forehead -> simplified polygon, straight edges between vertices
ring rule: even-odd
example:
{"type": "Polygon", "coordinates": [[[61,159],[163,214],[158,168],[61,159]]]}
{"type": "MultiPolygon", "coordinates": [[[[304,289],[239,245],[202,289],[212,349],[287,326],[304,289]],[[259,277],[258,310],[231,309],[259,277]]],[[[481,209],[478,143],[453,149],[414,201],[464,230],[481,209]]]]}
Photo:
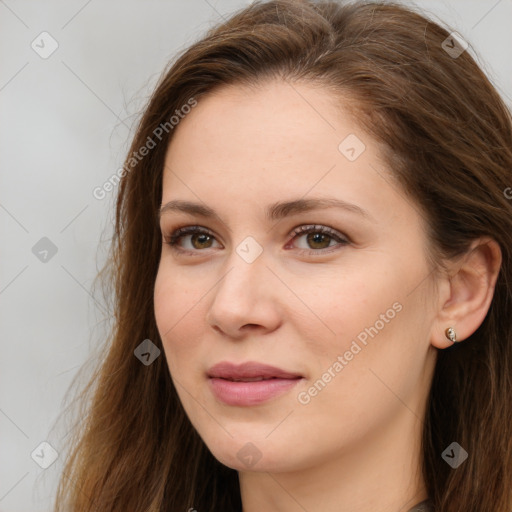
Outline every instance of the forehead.
{"type": "Polygon", "coordinates": [[[344,100],[334,97],[329,91],[307,84],[272,82],[254,89],[233,86],[222,88],[203,98],[179,123],[168,148],[163,172],[162,205],[175,200],[206,204],[228,222],[245,223],[268,222],[264,214],[276,204],[303,198],[329,197],[358,205],[378,221],[381,233],[424,230],[418,207],[394,181],[383,157],[383,147],[361,129],[353,116],[344,112],[344,100]],[[347,154],[347,144],[355,149],[357,154],[347,154]]]}
{"type": "MultiPolygon", "coordinates": [[[[347,115],[329,92],[311,86],[282,83],[273,83],[255,90],[234,87],[225,88],[201,99],[196,107],[179,123],[168,148],[163,175],[162,206],[179,200],[206,206],[223,220],[224,224],[235,229],[258,229],[263,225],[270,225],[269,214],[277,205],[301,199],[330,198],[355,205],[369,213],[369,217],[377,220],[372,229],[375,237],[391,245],[416,240],[423,246],[426,221],[415,204],[394,181],[383,157],[382,146],[361,130],[353,116],[347,115]],[[347,139],[358,152],[355,158],[347,158],[347,139]]],[[[359,220],[348,224],[355,230],[363,225],[359,220]]]]}
{"type": "MultiPolygon", "coordinates": [[[[343,114],[339,106],[340,100],[334,97],[327,91],[311,85],[273,81],[254,88],[235,86],[223,87],[200,99],[197,106],[176,126],[166,157],[166,167],[194,182],[206,179],[234,183],[243,180],[246,186],[253,186],[256,190],[264,178],[266,184],[286,180],[289,185],[296,183],[304,187],[313,186],[325,174],[336,166],[338,176],[343,168],[354,175],[361,172],[361,163],[356,160],[351,162],[340,153],[339,144],[350,135],[357,137],[365,147],[363,160],[377,158],[377,148],[360,129],[352,118],[343,114]]],[[[164,171],[164,185],[172,179],[172,173],[164,171]]]]}

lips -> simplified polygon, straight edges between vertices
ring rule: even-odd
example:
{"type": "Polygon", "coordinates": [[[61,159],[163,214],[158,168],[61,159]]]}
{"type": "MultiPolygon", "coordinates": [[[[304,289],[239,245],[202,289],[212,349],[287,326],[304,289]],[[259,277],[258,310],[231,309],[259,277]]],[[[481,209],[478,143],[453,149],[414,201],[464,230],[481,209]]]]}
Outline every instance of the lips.
{"type": "Polygon", "coordinates": [[[248,362],[238,365],[227,362],[223,362],[214,366],[207,372],[209,388],[215,397],[221,402],[230,406],[241,407],[256,406],[285,394],[298,385],[303,378],[301,375],[272,366],[254,362],[248,362]]]}
{"type": "Polygon", "coordinates": [[[207,373],[209,378],[219,378],[237,382],[252,382],[273,379],[298,379],[302,377],[300,374],[291,372],[273,366],[251,361],[238,365],[228,362],[222,362],[213,366],[207,373]]]}

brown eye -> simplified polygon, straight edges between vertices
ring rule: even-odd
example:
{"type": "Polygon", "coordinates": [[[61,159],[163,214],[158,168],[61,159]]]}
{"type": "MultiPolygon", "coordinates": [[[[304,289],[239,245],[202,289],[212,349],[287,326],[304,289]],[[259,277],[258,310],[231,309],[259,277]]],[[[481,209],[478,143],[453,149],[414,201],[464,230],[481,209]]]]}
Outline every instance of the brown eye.
{"type": "Polygon", "coordinates": [[[199,233],[201,234],[194,234],[190,235],[191,237],[191,244],[197,249],[209,248],[211,246],[212,238],[209,234],[199,233]]]}
{"type": "Polygon", "coordinates": [[[336,231],[325,226],[309,225],[311,226],[302,226],[294,231],[294,240],[304,238],[307,247],[299,247],[302,251],[306,251],[307,254],[318,255],[324,254],[332,251],[325,251],[330,247],[335,247],[336,244],[331,245],[331,242],[337,242],[338,245],[346,245],[350,243],[348,239],[336,231]]]}
{"type": "Polygon", "coordinates": [[[323,233],[309,233],[306,237],[307,242],[312,248],[317,249],[322,249],[327,248],[330,244],[332,237],[323,233]]]}
{"type": "Polygon", "coordinates": [[[197,253],[204,249],[208,249],[212,247],[212,244],[215,239],[214,235],[198,226],[188,226],[175,230],[166,242],[169,245],[174,249],[172,250],[181,251],[187,253],[197,253]],[[186,239],[190,237],[190,247],[183,247],[181,240],[186,239]]]}
{"type": "MultiPolygon", "coordinates": [[[[310,226],[302,226],[293,232],[293,240],[304,238],[307,247],[297,247],[299,251],[311,255],[320,255],[333,251],[328,249],[332,247],[347,245],[351,242],[340,233],[326,226],[308,225],[310,226]],[[333,245],[332,242],[338,242],[333,245]]],[[[193,255],[198,255],[205,249],[210,249],[216,240],[214,235],[210,232],[199,226],[186,226],[176,230],[165,241],[173,250],[193,255]],[[182,238],[186,240],[190,237],[188,247],[182,242],[182,238]]]]}

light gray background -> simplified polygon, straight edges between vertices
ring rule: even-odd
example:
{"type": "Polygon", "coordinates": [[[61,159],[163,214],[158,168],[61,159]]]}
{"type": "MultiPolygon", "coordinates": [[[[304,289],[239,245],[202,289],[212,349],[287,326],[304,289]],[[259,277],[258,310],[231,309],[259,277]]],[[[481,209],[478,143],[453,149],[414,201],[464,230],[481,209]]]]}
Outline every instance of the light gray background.
{"type": "MultiPolygon", "coordinates": [[[[122,1],[76,0],[64,2],[46,1],[0,0],[0,156],[1,160],[0,205],[1,236],[0,299],[1,352],[0,371],[0,512],[50,511],[64,456],[60,437],[49,432],[62,407],[62,401],[74,375],[103,336],[102,311],[90,296],[92,281],[104,259],[106,244],[99,241],[109,237],[115,191],[102,200],[94,199],[92,189],[101,185],[122,165],[139,111],[168,60],[178,51],[194,42],[214,23],[250,1],[198,0],[183,1],[127,0],[122,1]],[[42,441],[48,441],[60,453],[56,461],[45,471],[30,456],[42,441]],[[60,46],[50,57],[43,59],[30,46],[44,30],[50,33],[60,46]],[[57,248],[57,254],[42,263],[31,250],[42,237],[48,237],[57,248]]],[[[512,0],[449,0],[414,2],[458,30],[475,48],[481,64],[508,104],[512,106],[512,0]]]]}

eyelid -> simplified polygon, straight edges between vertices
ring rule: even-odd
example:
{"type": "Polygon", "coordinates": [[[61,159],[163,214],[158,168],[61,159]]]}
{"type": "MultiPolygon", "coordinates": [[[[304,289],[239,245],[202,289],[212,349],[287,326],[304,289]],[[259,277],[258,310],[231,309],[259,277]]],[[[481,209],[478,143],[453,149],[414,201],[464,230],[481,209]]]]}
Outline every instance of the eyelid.
{"type": "Polygon", "coordinates": [[[167,236],[164,235],[164,239],[167,244],[177,251],[179,250],[183,253],[193,254],[202,252],[198,250],[192,251],[186,249],[182,249],[178,247],[177,240],[183,237],[188,235],[199,234],[206,234],[214,238],[218,243],[217,236],[210,230],[202,226],[198,225],[185,225],[172,230],[171,234],[167,236]]]}
{"type": "MultiPolygon", "coordinates": [[[[298,249],[299,253],[316,256],[325,255],[339,249],[340,246],[348,245],[352,243],[350,237],[328,226],[320,224],[300,224],[291,231],[286,237],[291,239],[287,246],[298,237],[313,232],[318,232],[327,235],[339,243],[331,248],[316,249],[298,249]]],[[[171,235],[164,237],[165,242],[175,251],[184,254],[196,256],[200,254],[204,250],[191,250],[180,248],[176,241],[185,236],[196,234],[203,234],[211,236],[219,243],[215,234],[209,229],[199,225],[186,225],[177,228],[172,231],[171,235]]]]}
{"type": "Polygon", "coordinates": [[[320,224],[301,224],[294,228],[288,235],[288,237],[291,237],[306,233],[318,231],[336,238],[342,239],[350,243],[349,237],[331,227],[320,224]]]}
{"type": "Polygon", "coordinates": [[[293,229],[289,236],[293,237],[290,242],[293,242],[295,239],[312,232],[318,232],[327,235],[332,239],[338,243],[334,246],[321,249],[302,249],[298,248],[299,253],[303,255],[317,257],[325,256],[337,251],[342,247],[353,243],[349,237],[335,229],[321,224],[302,224],[293,229]]]}

